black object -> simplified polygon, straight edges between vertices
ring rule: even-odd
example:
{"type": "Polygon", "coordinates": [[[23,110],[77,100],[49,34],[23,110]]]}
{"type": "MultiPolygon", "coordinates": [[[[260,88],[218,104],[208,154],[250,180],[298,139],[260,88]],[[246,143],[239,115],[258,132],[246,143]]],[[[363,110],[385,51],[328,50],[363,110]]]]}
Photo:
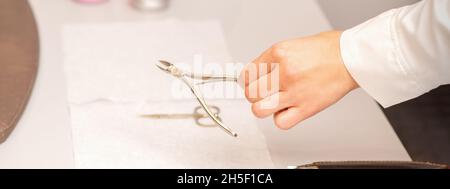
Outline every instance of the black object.
{"type": "Polygon", "coordinates": [[[303,165],[296,168],[301,169],[450,169],[447,165],[438,164],[426,162],[420,162],[398,161],[337,161],[335,162],[332,161],[328,162],[316,162],[311,164],[303,165]]]}

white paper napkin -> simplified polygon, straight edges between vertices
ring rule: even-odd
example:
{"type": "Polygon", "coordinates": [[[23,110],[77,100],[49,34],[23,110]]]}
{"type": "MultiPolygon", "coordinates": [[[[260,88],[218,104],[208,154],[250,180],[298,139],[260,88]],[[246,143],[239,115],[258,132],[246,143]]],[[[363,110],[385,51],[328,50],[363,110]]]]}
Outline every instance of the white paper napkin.
{"type": "Polygon", "coordinates": [[[193,119],[171,119],[173,120],[141,118],[140,113],[151,113],[156,112],[169,113],[172,108],[177,113],[190,113],[197,105],[193,102],[136,104],[130,103],[117,103],[106,101],[100,101],[86,105],[71,105],[71,111],[76,167],[81,168],[272,168],[273,166],[264,138],[249,112],[238,110],[246,104],[241,101],[223,101],[211,103],[221,108],[221,116],[226,125],[230,127],[239,134],[238,138],[231,137],[218,127],[199,127],[193,119]],[[179,108],[186,110],[180,112],[179,108]]]}

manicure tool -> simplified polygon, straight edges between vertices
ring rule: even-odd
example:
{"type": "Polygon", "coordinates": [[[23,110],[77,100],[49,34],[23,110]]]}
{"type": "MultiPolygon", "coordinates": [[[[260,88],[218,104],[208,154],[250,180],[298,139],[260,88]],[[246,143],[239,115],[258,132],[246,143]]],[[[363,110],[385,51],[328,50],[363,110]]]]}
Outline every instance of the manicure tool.
{"type": "MultiPolygon", "coordinates": [[[[218,125],[215,123],[206,123],[205,121],[201,121],[207,118],[209,118],[209,115],[202,112],[203,108],[201,106],[197,106],[194,110],[194,112],[190,114],[145,114],[140,116],[144,118],[159,119],[180,119],[193,118],[198,126],[205,127],[213,127],[218,125]]],[[[212,112],[214,116],[221,120],[219,113],[220,113],[220,109],[216,106],[209,106],[209,107],[212,112]]]]}
{"type": "Polygon", "coordinates": [[[234,137],[237,137],[237,133],[233,132],[230,128],[224,125],[218,116],[213,113],[211,109],[207,104],[199,91],[196,87],[196,85],[200,85],[213,82],[217,82],[222,81],[222,82],[231,81],[236,82],[238,81],[237,77],[223,76],[201,75],[190,73],[185,72],[177,67],[173,64],[164,60],[160,60],[156,66],[163,71],[183,81],[190,89],[203,109],[209,117],[211,119],[218,125],[228,134],[234,137]],[[202,82],[197,83],[193,82],[196,80],[201,80],[202,82]]]}

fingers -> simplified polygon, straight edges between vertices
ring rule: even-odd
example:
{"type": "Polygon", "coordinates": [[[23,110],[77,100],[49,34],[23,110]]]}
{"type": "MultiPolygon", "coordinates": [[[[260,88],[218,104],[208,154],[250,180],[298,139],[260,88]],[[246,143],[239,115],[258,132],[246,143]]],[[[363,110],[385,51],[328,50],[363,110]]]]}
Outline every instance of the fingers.
{"type": "Polygon", "coordinates": [[[293,127],[300,122],[305,119],[306,119],[304,113],[300,108],[296,107],[291,107],[289,108],[284,110],[276,113],[274,116],[274,121],[276,126],[281,129],[285,130],[289,129],[293,127]]]}
{"type": "Polygon", "coordinates": [[[242,87],[248,86],[251,83],[255,81],[260,77],[265,75],[271,72],[273,65],[274,61],[272,57],[269,49],[264,52],[257,58],[253,61],[245,66],[243,70],[241,72],[239,78],[239,83],[240,83],[242,87]]]}
{"type": "Polygon", "coordinates": [[[290,107],[289,108],[278,112],[274,114],[274,120],[277,127],[281,129],[286,130],[291,128],[302,121],[303,121],[314,115],[320,111],[320,109],[318,109],[313,105],[309,104],[309,106],[306,102],[301,105],[297,105],[290,107]]]}
{"type": "Polygon", "coordinates": [[[245,87],[245,95],[248,101],[252,103],[262,100],[264,98],[279,92],[280,90],[279,73],[278,68],[274,68],[271,73],[265,75],[260,77],[259,78],[258,80],[254,81],[245,87]]]}
{"type": "Polygon", "coordinates": [[[287,93],[281,92],[279,92],[252,104],[252,110],[253,114],[257,117],[262,118],[266,117],[291,106],[291,101],[290,97],[287,93]]]}
{"type": "Polygon", "coordinates": [[[274,114],[274,118],[275,124],[278,128],[285,130],[289,129],[295,126],[295,125],[317,113],[314,108],[311,108],[299,105],[296,102],[288,92],[279,92],[252,104],[252,111],[255,116],[259,118],[264,118],[270,115],[274,114]]]}

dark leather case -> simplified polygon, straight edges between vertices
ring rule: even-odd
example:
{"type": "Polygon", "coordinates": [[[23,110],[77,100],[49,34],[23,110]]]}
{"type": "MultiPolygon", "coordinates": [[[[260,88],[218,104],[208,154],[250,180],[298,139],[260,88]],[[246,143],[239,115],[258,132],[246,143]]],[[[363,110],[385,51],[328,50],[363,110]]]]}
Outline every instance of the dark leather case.
{"type": "Polygon", "coordinates": [[[299,169],[450,169],[447,165],[425,162],[403,161],[337,161],[333,162],[332,160],[327,162],[316,162],[311,164],[303,165],[296,167],[299,169]]]}

